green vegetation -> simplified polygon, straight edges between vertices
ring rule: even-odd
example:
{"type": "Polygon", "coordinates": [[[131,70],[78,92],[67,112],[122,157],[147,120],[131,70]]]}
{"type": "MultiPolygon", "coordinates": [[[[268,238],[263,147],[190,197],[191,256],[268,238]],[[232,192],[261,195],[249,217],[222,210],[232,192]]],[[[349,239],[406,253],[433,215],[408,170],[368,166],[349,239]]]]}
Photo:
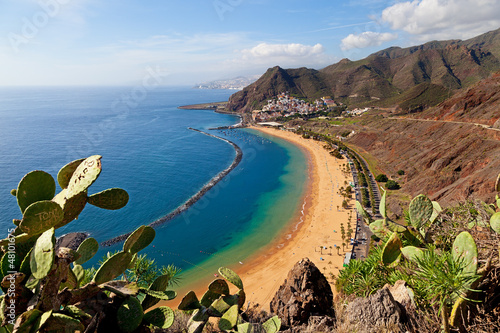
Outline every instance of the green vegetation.
{"type": "Polygon", "coordinates": [[[269,333],[273,333],[278,332],[281,326],[281,320],[276,316],[269,319],[261,325],[248,323],[244,321],[241,315],[243,306],[246,298],[241,278],[233,271],[227,268],[219,268],[219,274],[225,279],[216,279],[209,285],[207,290],[200,301],[192,290],[184,296],[178,308],[180,310],[192,313],[188,323],[188,332],[201,333],[211,317],[219,317],[218,328],[223,331],[249,332],[254,330],[269,333]],[[239,289],[238,292],[231,296],[229,286],[226,280],[239,289]]]}
{"type": "Polygon", "coordinates": [[[469,202],[443,211],[437,202],[433,202],[423,195],[416,196],[410,203],[406,216],[408,225],[397,224],[389,219],[386,213],[384,192],[380,207],[383,220],[373,221],[358,202],[357,209],[376,236],[381,239],[381,243],[371,249],[370,254],[364,261],[352,260],[348,266],[340,272],[336,285],[337,289],[346,295],[367,296],[375,292],[388,283],[392,285],[399,280],[405,281],[412,293],[412,300],[421,314],[436,309],[441,317],[441,326],[444,332],[450,332],[452,327],[465,331],[464,325],[467,321],[464,317],[472,303],[484,300],[487,295],[479,288],[489,288],[481,284],[494,267],[492,263],[493,256],[498,257],[498,234],[500,230],[500,213],[495,212],[500,206],[500,199],[497,195],[497,205],[469,202]],[[478,260],[480,256],[489,260],[483,260],[481,266],[478,260]]]}
{"type": "Polygon", "coordinates": [[[399,183],[393,180],[388,180],[386,183],[386,188],[390,190],[395,190],[400,189],[400,187],[399,183]]]}
{"type": "Polygon", "coordinates": [[[378,182],[387,182],[388,180],[388,179],[387,175],[383,174],[380,174],[376,176],[375,179],[378,182]]]}
{"type": "Polygon", "coordinates": [[[405,171],[400,169],[400,170],[397,171],[397,174],[401,176],[405,174],[405,171]]]}
{"type": "Polygon", "coordinates": [[[121,251],[107,257],[98,269],[84,270],[81,265],[93,257],[98,249],[98,243],[91,237],[82,242],[76,251],[62,247],[56,247],[55,230],[76,219],[87,203],[109,210],[120,209],[128,203],[128,192],[117,188],[107,190],[88,196],[88,190],[101,173],[101,156],[97,155],[74,161],[63,167],[58,173],[57,180],[63,190],[55,196],[55,181],[50,175],[42,171],[33,171],[24,176],[17,189],[10,191],[16,197],[23,219],[14,221],[15,227],[10,230],[11,234],[0,242],[2,249],[2,267],[10,267],[1,270],[4,295],[0,296],[0,306],[5,328],[9,331],[27,332],[40,330],[49,331],[68,331],[101,330],[131,332],[141,327],[154,326],[167,329],[173,322],[173,310],[164,306],[153,311],[162,312],[162,316],[144,315],[144,311],[161,300],[169,300],[176,296],[175,292],[166,290],[170,276],[166,275],[156,276],[151,284],[148,279],[140,280],[137,274],[134,283],[125,279],[113,281],[130,268],[135,269],[139,251],[151,244],[156,232],[148,226],[141,226],[128,237],[121,251]],[[15,311],[8,311],[9,304],[15,304],[15,311]],[[83,282],[91,277],[91,281],[83,285],[83,282]]]}

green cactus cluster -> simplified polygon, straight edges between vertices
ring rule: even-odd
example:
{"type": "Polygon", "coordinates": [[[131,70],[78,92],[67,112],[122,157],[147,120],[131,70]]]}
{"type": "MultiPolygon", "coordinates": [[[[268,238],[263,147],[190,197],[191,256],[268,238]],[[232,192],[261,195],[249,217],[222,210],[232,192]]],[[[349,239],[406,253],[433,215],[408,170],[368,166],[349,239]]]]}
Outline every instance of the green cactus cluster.
{"type": "MultiPolygon", "coordinates": [[[[437,220],[442,210],[438,203],[421,194],[411,200],[406,218],[406,226],[389,220],[385,206],[386,198],[386,192],[381,199],[379,211],[384,219],[373,221],[371,217],[357,201],[356,206],[357,210],[376,237],[384,240],[384,246],[376,253],[380,256],[379,260],[388,269],[397,267],[403,261],[411,262],[418,271],[424,274],[429,267],[420,266],[429,262],[428,258],[450,257],[446,267],[454,267],[457,273],[455,277],[447,277],[454,279],[455,283],[450,294],[435,297],[440,299],[441,305],[440,310],[443,320],[442,324],[445,332],[449,332],[451,326],[462,330],[468,310],[468,302],[477,298],[480,293],[477,289],[487,276],[493,266],[491,257],[480,269],[478,262],[478,247],[473,237],[469,231],[461,231],[454,239],[450,249],[438,249],[434,243],[431,227],[437,220]]],[[[500,199],[497,193],[494,204],[483,204],[484,210],[490,214],[489,224],[479,218],[473,223],[468,223],[465,225],[469,230],[475,227],[488,228],[500,235],[500,199]]],[[[500,192],[500,175],[494,188],[500,192]]]]}
{"type": "Polygon", "coordinates": [[[260,332],[273,333],[278,332],[281,326],[281,320],[276,316],[272,317],[261,325],[245,322],[243,318],[243,306],[246,298],[241,278],[235,272],[228,268],[222,267],[218,270],[223,279],[216,279],[210,283],[207,290],[200,300],[193,291],[188,292],[184,297],[178,307],[179,310],[193,312],[188,323],[188,333],[201,333],[210,317],[220,318],[218,322],[219,329],[225,332],[260,332]],[[226,280],[239,290],[235,293],[230,295],[230,287],[226,280]]]}
{"type": "Polygon", "coordinates": [[[79,246],[76,251],[62,247],[56,247],[55,230],[76,219],[88,203],[101,208],[115,210],[125,206],[130,198],[124,189],[113,188],[92,195],[88,194],[89,187],[95,182],[101,172],[101,156],[96,155],[74,161],[62,167],[57,176],[57,181],[62,190],[56,195],[56,184],[51,175],[42,171],[33,171],[24,176],[11,194],[15,196],[23,218],[13,220],[14,226],[6,239],[0,240],[1,253],[0,268],[1,288],[5,294],[0,297],[0,332],[117,331],[132,332],[142,327],[168,328],[173,324],[174,312],[169,307],[161,306],[148,312],[146,311],[161,300],[170,300],[176,297],[176,292],[167,290],[169,275],[160,276],[147,288],[139,288],[136,283],[115,279],[121,276],[135,261],[138,253],[152,242],[156,233],[150,226],[141,226],[128,237],[121,251],[109,257],[98,269],[90,283],[82,285],[85,274],[82,265],[97,253],[99,246],[95,239],[87,238],[79,246]],[[16,304],[14,310],[9,304],[16,304]]]}

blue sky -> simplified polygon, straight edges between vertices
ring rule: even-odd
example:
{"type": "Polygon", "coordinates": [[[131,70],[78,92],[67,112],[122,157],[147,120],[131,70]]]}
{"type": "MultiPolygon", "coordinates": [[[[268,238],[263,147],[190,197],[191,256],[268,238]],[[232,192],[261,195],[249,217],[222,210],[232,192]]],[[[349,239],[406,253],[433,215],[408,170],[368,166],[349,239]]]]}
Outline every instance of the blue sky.
{"type": "Polygon", "coordinates": [[[105,0],[0,0],[0,86],[38,85],[132,85],[142,81],[153,71],[161,74],[161,83],[167,85],[189,85],[205,81],[248,75],[262,74],[267,68],[277,65],[287,68],[304,66],[319,69],[345,58],[356,60],[389,46],[410,46],[433,40],[469,38],[500,27],[500,0],[424,0],[402,1],[368,0],[192,0],[184,1],[162,0],[105,0]]]}

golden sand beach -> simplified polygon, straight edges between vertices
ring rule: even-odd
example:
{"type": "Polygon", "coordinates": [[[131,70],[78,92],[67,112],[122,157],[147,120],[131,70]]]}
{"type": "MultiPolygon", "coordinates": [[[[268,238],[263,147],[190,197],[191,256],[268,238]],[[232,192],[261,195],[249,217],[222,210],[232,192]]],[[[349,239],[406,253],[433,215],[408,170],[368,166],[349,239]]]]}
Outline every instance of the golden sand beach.
{"type": "MultiPolygon", "coordinates": [[[[353,209],[342,209],[342,196],[338,193],[340,187],[345,187],[345,181],[352,182],[352,176],[347,177],[341,172],[342,164],[348,163],[345,159],[339,160],[329,154],[323,147],[325,143],[303,138],[294,133],[277,129],[258,127],[251,128],[286,140],[300,147],[304,151],[309,163],[308,171],[310,181],[304,197],[304,204],[299,215],[292,219],[280,238],[245,261],[244,265],[232,267],[242,278],[247,298],[246,302],[258,303],[263,310],[269,310],[269,303],[293,266],[300,260],[307,257],[321,270],[333,285],[330,273],[337,275],[342,266],[348,247],[342,248],[341,223],[345,225],[346,231],[350,213],[354,215],[353,209]]],[[[195,286],[194,290],[200,298],[206,290],[207,285],[195,286]]],[[[184,295],[184,291],[179,291],[178,304],[184,295]]],[[[350,201],[350,207],[354,207],[354,202],[350,201]]],[[[351,225],[355,225],[354,216],[351,225]]]]}

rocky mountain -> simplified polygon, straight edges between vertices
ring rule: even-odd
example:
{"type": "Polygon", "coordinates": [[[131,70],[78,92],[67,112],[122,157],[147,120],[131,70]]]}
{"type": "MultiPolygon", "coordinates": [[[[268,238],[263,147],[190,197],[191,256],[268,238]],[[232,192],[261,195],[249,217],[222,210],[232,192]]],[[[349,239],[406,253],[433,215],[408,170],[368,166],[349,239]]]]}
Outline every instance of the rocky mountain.
{"type": "Polygon", "coordinates": [[[422,45],[405,48],[393,47],[375,53],[362,60],[354,61],[347,59],[319,70],[305,68],[293,69],[271,68],[258,80],[241,91],[231,96],[228,107],[231,111],[248,111],[260,107],[264,101],[280,92],[286,91],[304,98],[315,98],[327,95],[349,104],[381,106],[397,105],[406,110],[419,110],[436,105],[444,100],[459,89],[466,88],[483,79],[500,69],[500,29],[466,40],[433,41],[422,45]]]}

